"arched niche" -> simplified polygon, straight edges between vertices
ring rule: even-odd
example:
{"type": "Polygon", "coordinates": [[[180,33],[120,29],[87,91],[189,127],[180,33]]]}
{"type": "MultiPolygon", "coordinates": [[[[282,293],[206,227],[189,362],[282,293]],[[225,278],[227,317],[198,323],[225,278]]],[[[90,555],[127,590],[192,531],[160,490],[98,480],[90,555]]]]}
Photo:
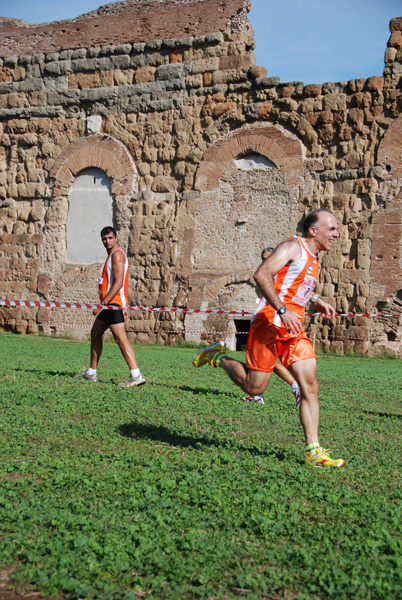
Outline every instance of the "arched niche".
{"type": "MultiPolygon", "coordinates": [[[[197,171],[196,184],[199,194],[196,210],[191,258],[193,270],[190,280],[189,308],[211,308],[214,303],[210,290],[215,289],[215,296],[222,304],[220,309],[231,310],[236,306],[251,312],[255,309],[255,292],[251,282],[252,276],[258,266],[262,249],[267,246],[275,246],[281,241],[294,233],[300,213],[298,202],[303,170],[304,148],[299,139],[279,126],[269,125],[245,127],[213,143],[206,151],[197,171]],[[242,283],[238,279],[238,273],[242,273],[242,283]]],[[[190,323],[186,318],[186,330],[190,323]]],[[[194,322],[191,327],[197,329],[194,322]]]]}
{"type": "Polygon", "coordinates": [[[292,194],[299,184],[299,179],[303,169],[304,148],[300,140],[295,136],[281,127],[273,124],[267,124],[262,126],[246,127],[232,133],[228,136],[215,142],[206,151],[197,171],[196,182],[196,188],[202,191],[210,191],[218,189],[220,180],[228,164],[237,159],[250,154],[258,154],[265,157],[284,173],[289,191],[292,194]]]}
{"type": "Polygon", "coordinates": [[[197,171],[196,186],[201,191],[196,211],[192,260],[194,272],[211,272],[223,275],[246,268],[252,270],[259,259],[262,248],[271,245],[275,246],[285,237],[293,233],[299,216],[298,198],[303,166],[303,146],[297,138],[279,126],[266,125],[243,128],[216,142],[207,149],[197,171]],[[214,252],[213,261],[210,256],[212,247],[214,252]]]}
{"type": "Polygon", "coordinates": [[[71,187],[68,199],[68,213],[66,226],[67,262],[71,264],[88,264],[105,261],[105,251],[99,233],[104,226],[113,223],[113,201],[110,180],[104,171],[96,168],[89,168],[82,171],[78,174],[71,187]]]}
{"type": "Polygon", "coordinates": [[[42,274],[46,275],[52,284],[52,295],[57,294],[57,289],[65,287],[66,283],[63,279],[63,274],[69,272],[67,254],[67,241],[66,228],[69,206],[69,197],[78,176],[90,169],[96,169],[103,172],[109,180],[112,199],[112,208],[111,217],[113,222],[104,223],[103,226],[112,225],[119,231],[119,244],[124,248],[128,247],[129,231],[132,217],[131,202],[132,197],[138,190],[138,175],[134,162],[127,149],[122,143],[108,135],[100,134],[94,134],[77,139],[66,147],[55,162],[50,172],[50,176],[54,179],[53,195],[45,219],[44,240],[42,258],[42,274]]]}

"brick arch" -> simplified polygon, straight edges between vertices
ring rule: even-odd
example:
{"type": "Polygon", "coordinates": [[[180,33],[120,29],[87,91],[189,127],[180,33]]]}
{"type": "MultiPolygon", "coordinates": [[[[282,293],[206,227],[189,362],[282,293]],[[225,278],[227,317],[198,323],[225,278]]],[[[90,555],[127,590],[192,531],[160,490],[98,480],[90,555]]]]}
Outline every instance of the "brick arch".
{"type": "Polygon", "coordinates": [[[138,190],[138,176],[134,162],[125,146],[120,142],[112,137],[104,134],[95,134],[80,138],[69,145],[61,154],[55,162],[50,172],[50,177],[55,178],[55,183],[53,197],[60,197],[67,196],[76,177],[83,169],[94,167],[103,170],[111,180],[113,197],[130,195],[138,190]]]}
{"type": "Polygon", "coordinates": [[[402,114],[396,118],[396,119],[390,126],[381,140],[377,155],[377,164],[387,169],[391,168],[390,173],[394,179],[402,177],[402,114]]]}
{"type": "Polygon", "coordinates": [[[231,161],[251,153],[259,153],[271,161],[276,167],[284,172],[289,190],[296,188],[303,168],[304,147],[299,139],[279,126],[268,124],[261,127],[244,128],[233,133],[228,137],[217,141],[207,149],[197,171],[196,188],[202,191],[211,191],[219,188],[219,184],[226,167],[231,161]]]}

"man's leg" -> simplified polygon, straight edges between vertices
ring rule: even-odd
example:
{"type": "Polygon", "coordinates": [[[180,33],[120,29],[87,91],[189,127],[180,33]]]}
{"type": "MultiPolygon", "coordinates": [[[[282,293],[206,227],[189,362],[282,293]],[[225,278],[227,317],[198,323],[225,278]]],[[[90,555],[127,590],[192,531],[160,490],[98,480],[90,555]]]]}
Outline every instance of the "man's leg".
{"type": "Polygon", "coordinates": [[[301,394],[300,419],[304,432],[306,445],[313,443],[318,443],[319,410],[317,370],[315,358],[309,358],[295,362],[289,366],[289,371],[293,374],[299,385],[301,394]]]}
{"type": "Polygon", "coordinates": [[[128,338],[125,327],[125,322],[121,323],[109,325],[115,340],[118,345],[127,364],[130,370],[130,377],[125,381],[117,385],[123,388],[136,387],[146,383],[145,379],[138,368],[133,348],[128,338]]]}
{"type": "Polygon", "coordinates": [[[274,370],[275,374],[277,375],[287,383],[288,383],[291,387],[295,380],[295,379],[286,367],[285,368],[279,360],[275,365],[274,370]]]}
{"type": "Polygon", "coordinates": [[[84,381],[97,382],[97,368],[102,351],[103,345],[103,335],[108,326],[105,322],[98,318],[96,318],[91,330],[91,340],[90,363],[90,367],[82,373],[78,373],[74,375],[74,378],[84,381]]]}
{"type": "Polygon", "coordinates": [[[102,353],[103,345],[103,336],[108,327],[108,325],[103,321],[97,318],[96,318],[91,331],[91,353],[90,368],[96,371],[102,353]]]}
{"type": "Polygon", "coordinates": [[[293,395],[295,399],[296,403],[296,407],[299,408],[301,399],[300,390],[299,384],[297,382],[287,368],[278,360],[274,367],[274,371],[276,375],[277,375],[287,383],[291,386],[293,395]]]}
{"type": "Polygon", "coordinates": [[[245,392],[251,396],[257,396],[260,403],[265,404],[263,397],[261,395],[265,390],[270,379],[271,373],[262,372],[248,368],[245,364],[241,362],[226,356],[226,344],[223,342],[216,342],[205,349],[197,351],[194,355],[192,361],[193,366],[197,368],[209,363],[213,367],[222,367],[227,373],[234,383],[240,387],[245,392]]]}
{"type": "Polygon", "coordinates": [[[318,382],[317,377],[316,362],[316,358],[309,358],[292,363],[289,367],[289,369],[295,377],[300,386],[301,393],[300,420],[303,427],[305,437],[306,447],[305,463],[313,467],[325,468],[334,467],[343,467],[347,463],[342,459],[332,459],[327,451],[319,445],[318,437],[319,415],[318,382]]]}
{"type": "Polygon", "coordinates": [[[115,340],[118,345],[127,364],[130,370],[138,369],[137,365],[134,351],[132,346],[128,338],[127,333],[125,327],[125,323],[120,323],[111,325],[109,325],[115,340]]]}
{"type": "Polygon", "coordinates": [[[224,369],[232,381],[248,394],[253,396],[263,394],[268,384],[271,374],[259,371],[248,369],[245,364],[241,362],[224,355],[219,358],[218,366],[224,369]]]}
{"type": "Polygon", "coordinates": [[[234,383],[240,387],[245,392],[251,395],[263,394],[268,384],[271,374],[251,369],[241,362],[226,356],[226,346],[224,342],[216,342],[205,349],[197,351],[194,355],[192,361],[193,366],[197,368],[209,363],[213,367],[222,367],[227,373],[234,383]]]}

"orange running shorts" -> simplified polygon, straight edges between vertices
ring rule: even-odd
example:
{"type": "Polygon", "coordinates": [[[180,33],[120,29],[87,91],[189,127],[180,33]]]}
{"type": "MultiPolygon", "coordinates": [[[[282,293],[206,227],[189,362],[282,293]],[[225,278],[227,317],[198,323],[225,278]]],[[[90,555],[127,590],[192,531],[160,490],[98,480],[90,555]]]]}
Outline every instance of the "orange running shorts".
{"type": "Polygon", "coordinates": [[[246,352],[246,364],[247,368],[254,370],[268,373],[272,372],[279,357],[286,368],[293,363],[302,360],[310,358],[316,358],[311,342],[304,331],[295,335],[288,333],[285,328],[279,328],[271,324],[257,315],[250,328],[246,352]]]}

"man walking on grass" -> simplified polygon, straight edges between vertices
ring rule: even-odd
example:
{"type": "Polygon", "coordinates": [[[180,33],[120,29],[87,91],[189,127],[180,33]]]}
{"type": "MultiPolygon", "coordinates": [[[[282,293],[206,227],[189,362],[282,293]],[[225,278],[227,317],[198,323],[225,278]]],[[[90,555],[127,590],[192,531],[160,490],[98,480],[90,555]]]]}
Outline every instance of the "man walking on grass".
{"type": "Polygon", "coordinates": [[[311,298],[322,317],[329,318],[335,317],[335,309],[314,292],[318,278],[318,252],[331,250],[334,241],[339,235],[336,217],[327,209],[318,209],[307,215],[303,222],[303,237],[294,236],[280,244],[271,255],[260,266],[253,277],[263,297],[253,318],[248,339],[245,364],[226,356],[226,344],[219,342],[196,353],[193,358],[193,365],[198,368],[205,364],[223,368],[232,380],[245,392],[250,395],[263,394],[266,388],[278,357],[299,383],[301,394],[300,419],[304,432],[306,448],[305,463],[314,467],[344,467],[346,462],[342,459],[332,459],[327,451],[320,445],[318,437],[319,409],[316,357],[311,343],[304,330],[305,307],[311,298]]]}
{"type": "MultiPolygon", "coordinates": [[[[73,376],[83,381],[97,381],[97,369],[103,346],[103,336],[106,330],[110,328],[115,339],[130,370],[130,377],[124,382],[117,385],[123,388],[134,387],[147,383],[137,365],[134,351],[126,333],[125,323],[128,317],[127,311],[122,310],[97,309],[92,312],[97,317],[91,331],[91,355],[90,366],[84,373],[73,376]]],[[[99,283],[100,304],[124,307],[128,305],[128,262],[126,254],[118,245],[116,230],[112,227],[104,227],[100,233],[103,244],[108,254],[99,283]]]]}

